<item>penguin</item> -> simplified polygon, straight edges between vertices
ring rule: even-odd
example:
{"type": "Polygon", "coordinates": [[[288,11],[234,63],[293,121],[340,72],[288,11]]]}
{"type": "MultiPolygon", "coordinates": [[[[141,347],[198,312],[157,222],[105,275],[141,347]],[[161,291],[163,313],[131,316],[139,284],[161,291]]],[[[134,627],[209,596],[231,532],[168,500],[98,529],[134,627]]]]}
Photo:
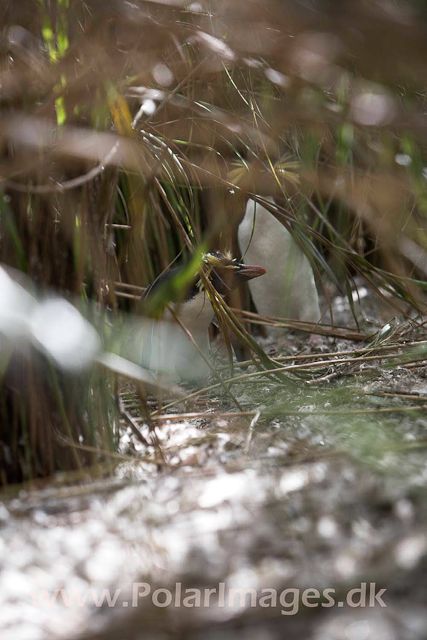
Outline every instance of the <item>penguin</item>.
{"type": "MultiPolygon", "coordinates": [[[[210,369],[206,359],[209,353],[209,326],[213,320],[215,313],[198,269],[188,272],[189,264],[168,269],[148,287],[142,298],[143,313],[157,320],[153,325],[150,337],[143,350],[143,366],[163,374],[168,381],[177,382],[204,383],[209,376],[210,369]],[[194,345],[180,325],[189,331],[195,343],[194,345]],[[181,327],[178,332],[177,323],[181,327]]],[[[267,272],[264,267],[240,263],[219,251],[202,255],[202,270],[220,297],[224,296],[244,282],[260,277],[267,272]]]]}
{"type": "MultiPolygon", "coordinates": [[[[254,304],[261,315],[287,318],[314,323],[320,322],[321,316],[318,294],[312,268],[306,256],[287,229],[262,205],[251,199],[247,202],[244,216],[238,228],[238,241],[243,263],[253,261],[266,267],[266,274],[262,281],[250,281],[249,286],[254,304]]],[[[267,331],[268,335],[277,335],[285,333],[286,329],[269,327],[267,331]]],[[[265,198],[274,205],[274,198],[265,198]]]]}

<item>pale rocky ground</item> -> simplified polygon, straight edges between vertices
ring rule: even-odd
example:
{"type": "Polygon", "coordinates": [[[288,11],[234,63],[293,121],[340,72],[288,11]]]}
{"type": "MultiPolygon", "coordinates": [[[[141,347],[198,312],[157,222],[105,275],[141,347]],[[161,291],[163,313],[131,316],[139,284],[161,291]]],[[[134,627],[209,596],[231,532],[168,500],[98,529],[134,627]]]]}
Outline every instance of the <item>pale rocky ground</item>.
{"type": "MultiPolygon", "coordinates": [[[[308,640],[422,640],[426,636],[427,466],[425,451],[427,420],[422,410],[416,413],[315,415],[321,410],[385,407],[385,398],[363,395],[374,390],[396,390],[427,395],[424,367],[384,369],[372,362],[356,375],[343,375],[318,386],[304,386],[292,392],[266,379],[236,384],[231,388],[244,409],[260,410],[280,404],[315,413],[311,416],[281,416],[256,422],[249,440],[250,418],[209,416],[216,411],[235,411],[228,396],[212,392],[208,400],[199,398],[189,411],[205,411],[204,417],[166,422],[158,432],[168,465],[159,465],[119,461],[114,477],[76,485],[52,483],[45,489],[4,498],[0,506],[0,627],[2,640],[28,640],[87,637],[134,640],[150,637],[273,639],[286,637],[308,640]],[[196,608],[155,606],[151,594],[158,588],[167,588],[176,598],[176,582],[187,588],[253,588],[260,594],[263,589],[336,589],[336,600],[343,603],[349,590],[371,582],[386,590],[383,597],[386,607],[306,606],[299,600],[294,615],[282,615],[283,608],[213,606],[196,608]],[[75,601],[66,605],[59,599],[49,606],[40,602],[44,589],[50,594],[61,588],[75,601]],[[119,593],[114,607],[93,605],[104,588],[119,593]],[[134,583],[150,583],[151,593],[131,607],[134,583]],[[86,593],[86,603],[79,603],[76,595],[86,593]]],[[[262,339],[264,346],[277,354],[337,351],[358,345],[330,337],[314,345],[299,337],[278,341],[262,339]]],[[[124,425],[121,443],[122,454],[148,454],[124,425]]],[[[366,295],[364,309],[385,323],[394,314],[366,295]]],[[[350,321],[344,299],[335,299],[336,322],[350,321]]],[[[387,406],[403,401],[387,398],[387,406]]]]}

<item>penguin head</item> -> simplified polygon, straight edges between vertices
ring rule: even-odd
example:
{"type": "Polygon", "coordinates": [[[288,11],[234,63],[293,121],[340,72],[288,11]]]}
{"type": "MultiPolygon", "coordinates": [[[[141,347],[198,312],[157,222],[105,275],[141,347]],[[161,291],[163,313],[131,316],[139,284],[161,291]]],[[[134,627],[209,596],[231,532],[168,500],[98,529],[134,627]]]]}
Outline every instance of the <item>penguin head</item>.
{"type": "Polygon", "coordinates": [[[216,290],[220,295],[224,295],[241,285],[242,283],[261,276],[265,274],[266,270],[262,266],[248,265],[239,262],[228,254],[223,254],[219,250],[203,255],[204,271],[207,276],[216,290]]]}

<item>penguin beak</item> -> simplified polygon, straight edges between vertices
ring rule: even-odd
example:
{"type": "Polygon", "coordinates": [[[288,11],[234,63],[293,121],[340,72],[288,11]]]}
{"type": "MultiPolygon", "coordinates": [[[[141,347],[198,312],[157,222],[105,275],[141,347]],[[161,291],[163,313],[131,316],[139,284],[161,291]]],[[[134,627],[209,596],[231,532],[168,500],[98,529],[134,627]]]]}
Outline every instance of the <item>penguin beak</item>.
{"type": "Polygon", "coordinates": [[[240,264],[238,266],[238,273],[239,277],[243,277],[246,280],[250,280],[261,276],[266,273],[266,269],[260,266],[240,264]]]}
{"type": "Polygon", "coordinates": [[[237,262],[237,260],[233,260],[217,251],[212,254],[207,254],[207,263],[213,266],[210,273],[212,284],[220,295],[225,295],[230,291],[234,289],[244,282],[265,275],[266,271],[262,266],[248,265],[237,262]]]}

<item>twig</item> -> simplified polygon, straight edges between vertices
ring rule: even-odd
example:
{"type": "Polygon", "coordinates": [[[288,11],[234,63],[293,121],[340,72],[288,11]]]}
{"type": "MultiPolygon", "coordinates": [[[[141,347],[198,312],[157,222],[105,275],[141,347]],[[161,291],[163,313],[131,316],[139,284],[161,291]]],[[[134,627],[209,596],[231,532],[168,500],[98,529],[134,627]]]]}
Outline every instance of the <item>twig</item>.
{"type": "Polygon", "coordinates": [[[254,429],[259,419],[261,414],[260,410],[257,410],[249,426],[248,434],[244,453],[245,453],[246,457],[248,455],[253,436],[254,429]]]}
{"type": "Polygon", "coordinates": [[[303,416],[320,416],[318,415],[331,416],[359,415],[382,414],[408,412],[425,411],[427,408],[427,404],[423,404],[423,405],[407,407],[383,407],[372,409],[355,409],[329,410],[318,410],[314,411],[298,410],[277,409],[263,412],[261,416],[266,418],[278,415],[303,416]]]}
{"type": "Polygon", "coordinates": [[[279,318],[267,316],[261,316],[256,313],[244,310],[232,308],[232,311],[250,320],[253,324],[257,324],[262,326],[281,327],[299,330],[307,333],[311,333],[362,342],[367,340],[368,336],[358,331],[334,327],[330,325],[324,325],[316,323],[311,323],[288,319],[279,318]]]}
{"type": "Polygon", "coordinates": [[[134,417],[130,415],[123,403],[122,399],[120,399],[119,410],[120,408],[120,413],[126,421],[130,427],[133,433],[140,442],[146,447],[150,446],[148,441],[142,434],[139,429],[134,417]]]}
{"type": "MultiPolygon", "coordinates": [[[[226,418],[247,417],[251,417],[255,415],[257,411],[213,412],[202,411],[200,412],[190,412],[179,414],[180,413],[170,414],[164,414],[156,415],[156,421],[163,422],[171,421],[172,422],[202,418],[226,418]]],[[[137,420],[142,421],[142,418],[134,418],[137,420]]]]}
{"type": "Polygon", "coordinates": [[[397,392],[393,393],[389,392],[377,392],[374,391],[370,392],[365,392],[364,395],[371,396],[384,397],[399,398],[403,400],[411,400],[418,401],[427,399],[426,396],[424,396],[413,394],[401,393],[397,392]]]}
{"type": "Polygon", "coordinates": [[[140,300],[141,298],[141,296],[139,295],[122,292],[115,291],[115,295],[118,297],[119,297],[136,300],[140,300]]]}
{"type": "MultiPolygon", "coordinates": [[[[292,361],[321,359],[327,357],[338,357],[342,356],[353,355],[358,358],[360,354],[375,352],[390,351],[423,345],[427,346],[427,340],[420,340],[401,344],[370,347],[366,347],[354,350],[346,350],[335,352],[332,351],[328,352],[305,354],[301,354],[288,356],[279,356],[274,358],[275,362],[285,362],[292,361]]],[[[252,360],[249,360],[235,363],[235,367],[247,366],[253,364],[252,360]]],[[[397,357],[400,354],[396,354],[397,357]]]]}

